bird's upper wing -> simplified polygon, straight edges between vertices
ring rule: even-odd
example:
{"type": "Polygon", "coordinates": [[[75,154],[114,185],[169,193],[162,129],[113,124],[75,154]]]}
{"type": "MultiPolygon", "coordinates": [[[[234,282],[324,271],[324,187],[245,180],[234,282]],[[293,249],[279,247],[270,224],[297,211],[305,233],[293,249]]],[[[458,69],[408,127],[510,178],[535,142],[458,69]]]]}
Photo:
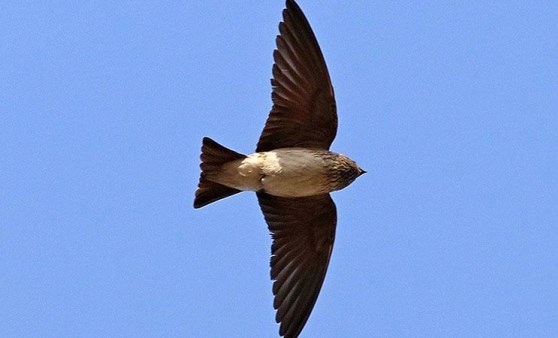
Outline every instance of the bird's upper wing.
{"type": "Polygon", "coordinates": [[[300,147],[324,149],[328,150],[337,133],[337,115],[333,88],[325,62],[316,38],[309,24],[302,11],[294,1],[286,0],[286,8],[283,12],[283,21],[279,25],[280,34],[276,39],[277,48],[274,52],[273,78],[271,81],[273,89],[272,96],[273,106],[258,143],[256,151],[268,151],[279,148],[292,147],[300,147]]]}
{"type": "Polygon", "coordinates": [[[325,277],[334,242],[336,223],[336,207],[329,194],[296,198],[284,198],[258,192],[258,199],[273,239],[271,263],[271,278],[273,279],[274,307],[277,311],[276,320],[280,324],[280,335],[287,337],[297,337],[306,323],[316,301],[325,277]]]}

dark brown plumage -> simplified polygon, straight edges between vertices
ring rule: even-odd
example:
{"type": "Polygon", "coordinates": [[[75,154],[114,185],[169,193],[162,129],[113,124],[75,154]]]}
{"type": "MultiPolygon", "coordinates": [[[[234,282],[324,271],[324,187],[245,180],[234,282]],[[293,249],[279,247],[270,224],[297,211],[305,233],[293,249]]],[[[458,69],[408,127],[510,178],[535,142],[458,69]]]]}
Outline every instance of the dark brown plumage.
{"type": "Polygon", "coordinates": [[[272,236],[271,276],[273,282],[274,305],[281,336],[296,337],[300,334],[315,304],[326,274],[334,242],[337,219],[336,206],[328,193],[346,187],[365,171],[348,157],[328,151],[337,131],[337,114],[333,88],[326,65],[317,41],[307,20],[298,5],[292,0],[287,0],[276,41],[277,47],[273,54],[275,62],[273,66],[272,95],[273,106],[256,148],[256,153],[243,155],[228,149],[208,138],[203,138],[201,173],[194,203],[195,209],[244,190],[256,191],[259,203],[272,236]]]}
{"type": "Polygon", "coordinates": [[[280,335],[287,337],[297,337],[306,323],[317,298],[324,280],[333,247],[337,218],[336,207],[329,194],[297,198],[288,198],[272,196],[264,193],[258,193],[258,199],[273,238],[271,265],[271,277],[274,281],[273,290],[275,297],[274,306],[277,311],[275,320],[280,323],[280,335]]]}
{"type": "Polygon", "coordinates": [[[277,48],[273,54],[275,62],[273,66],[272,93],[273,106],[257,146],[258,152],[288,147],[296,147],[328,149],[336,136],[337,128],[337,116],[334,92],[326,65],[318,43],[310,26],[299,6],[293,1],[288,0],[283,15],[283,21],[279,25],[280,34],[276,39],[277,48]]]}

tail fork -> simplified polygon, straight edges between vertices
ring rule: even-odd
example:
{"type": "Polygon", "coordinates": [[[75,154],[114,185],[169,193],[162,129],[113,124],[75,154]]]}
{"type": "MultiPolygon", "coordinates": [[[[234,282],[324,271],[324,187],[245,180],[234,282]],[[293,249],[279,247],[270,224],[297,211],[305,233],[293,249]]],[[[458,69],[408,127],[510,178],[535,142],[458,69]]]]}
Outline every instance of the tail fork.
{"type": "Polygon", "coordinates": [[[204,137],[202,143],[202,150],[200,167],[202,171],[200,176],[200,180],[195,195],[194,208],[200,208],[211,203],[240,192],[239,190],[232,188],[211,181],[206,178],[208,172],[217,170],[225,163],[235,160],[245,158],[246,156],[231,150],[219,144],[213,140],[207,137],[204,137]]]}

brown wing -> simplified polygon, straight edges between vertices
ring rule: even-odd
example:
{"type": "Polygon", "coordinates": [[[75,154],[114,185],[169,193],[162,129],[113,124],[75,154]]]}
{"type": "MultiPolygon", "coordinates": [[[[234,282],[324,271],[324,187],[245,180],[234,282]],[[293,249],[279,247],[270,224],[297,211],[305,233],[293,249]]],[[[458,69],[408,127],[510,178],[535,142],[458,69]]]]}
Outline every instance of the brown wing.
{"type": "Polygon", "coordinates": [[[277,48],[274,52],[273,78],[271,81],[273,89],[272,96],[273,106],[255,151],[268,151],[279,148],[290,147],[299,147],[328,149],[333,141],[337,131],[337,117],[334,93],[326,65],[318,43],[310,26],[302,11],[294,1],[286,0],[286,8],[283,12],[283,21],[279,25],[280,34],[276,39],[277,48]]]}
{"type": "Polygon", "coordinates": [[[297,337],[306,323],[318,296],[328,267],[334,241],[336,224],[336,207],[329,194],[297,198],[285,198],[269,195],[265,193],[258,193],[259,202],[273,239],[271,263],[271,277],[274,282],[273,286],[274,300],[274,307],[277,311],[276,320],[280,325],[280,335],[287,337],[297,337]]]}

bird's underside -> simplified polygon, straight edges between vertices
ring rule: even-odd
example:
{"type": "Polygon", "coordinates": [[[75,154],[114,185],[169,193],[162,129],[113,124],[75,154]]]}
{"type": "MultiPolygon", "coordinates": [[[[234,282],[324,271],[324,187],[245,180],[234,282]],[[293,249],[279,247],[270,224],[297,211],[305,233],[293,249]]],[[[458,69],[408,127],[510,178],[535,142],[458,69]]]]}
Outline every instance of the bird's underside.
{"type": "Polygon", "coordinates": [[[318,296],[327,270],[334,242],[337,217],[335,205],[328,192],[343,188],[364,172],[351,160],[344,156],[328,151],[337,131],[337,115],[333,89],[325,62],[317,41],[307,20],[295,1],[287,0],[276,41],[277,47],[274,53],[272,88],[273,106],[256,147],[256,152],[247,156],[233,151],[208,138],[203,139],[201,162],[202,171],[193,207],[198,208],[245,190],[256,191],[259,203],[272,237],[271,277],[273,281],[274,306],[281,336],[297,338],[306,323],[318,296]]]}
{"type": "Polygon", "coordinates": [[[334,171],[330,169],[330,163],[336,161],[349,165],[352,161],[343,155],[320,149],[292,148],[282,148],[273,151],[254,153],[242,158],[225,163],[218,170],[207,173],[206,178],[214,182],[243,191],[249,191],[264,192],[274,196],[287,197],[301,197],[325,194],[345,187],[348,181],[336,179],[334,171]]]}

